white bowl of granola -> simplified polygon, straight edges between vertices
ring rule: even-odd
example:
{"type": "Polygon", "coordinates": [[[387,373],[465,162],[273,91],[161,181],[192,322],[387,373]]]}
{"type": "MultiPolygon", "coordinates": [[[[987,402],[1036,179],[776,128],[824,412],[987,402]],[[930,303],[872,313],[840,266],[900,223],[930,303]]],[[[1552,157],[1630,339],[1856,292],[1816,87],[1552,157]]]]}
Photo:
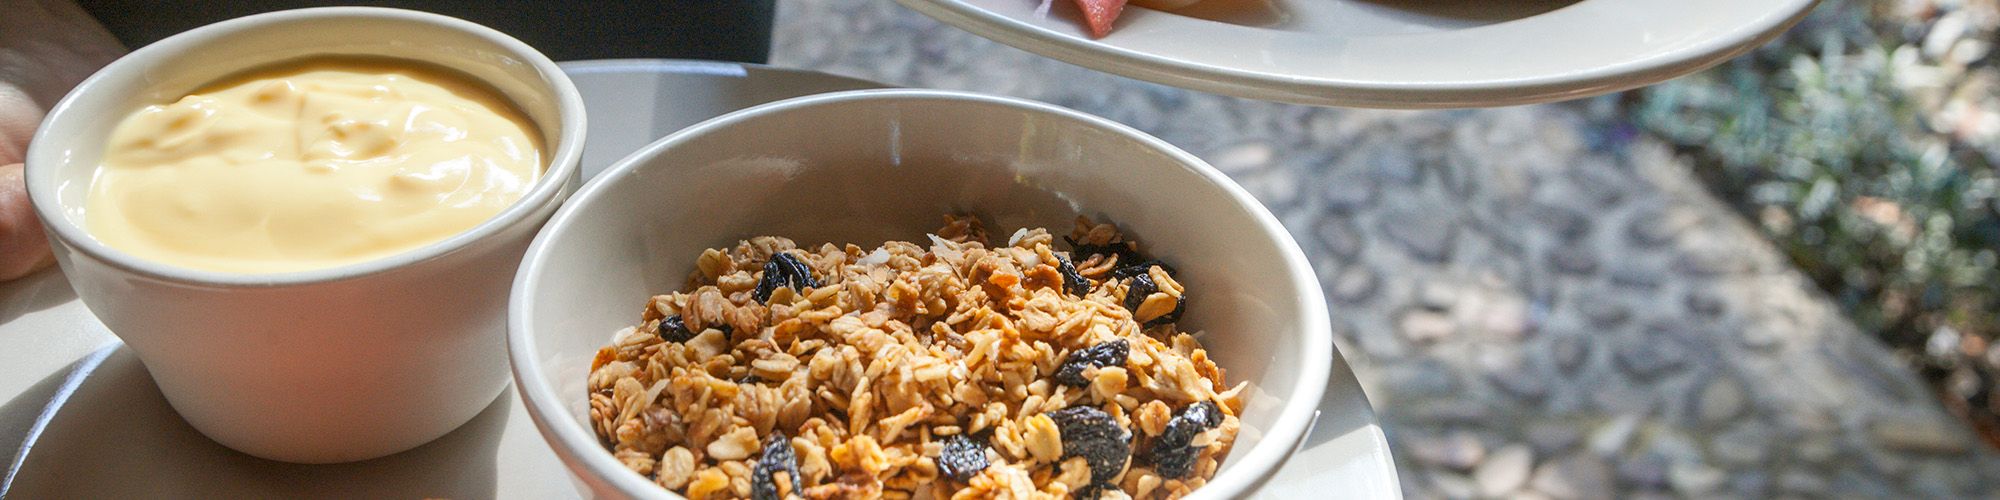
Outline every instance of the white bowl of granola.
{"type": "Polygon", "coordinates": [[[953,91],[870,90],[809,96],[744,110],[687,128],[624,159],[584,186],[538,235],[516,277],[510,310],[509,346],[517,385],[538,428],[588,491],[604,497],[1051,496],[1234,498],[1249,493],[1287,458],[1311,424],[1335,355],[1322,291],[1298,246],[1268,211],[1222,174],[1188,153],[1116,122],[1041,103],[953,91]]]}

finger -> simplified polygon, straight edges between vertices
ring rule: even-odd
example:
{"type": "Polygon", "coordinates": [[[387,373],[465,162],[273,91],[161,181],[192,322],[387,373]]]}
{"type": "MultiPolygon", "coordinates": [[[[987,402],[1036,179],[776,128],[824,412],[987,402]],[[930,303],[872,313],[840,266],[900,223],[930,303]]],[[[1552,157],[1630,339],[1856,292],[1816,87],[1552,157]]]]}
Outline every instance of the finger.
{"type": "Polygon", "coordinates": [[[26,192],[23,164],[15,163],[0,167],[0,281],[16,279],[45,267],[53,262],[51,251],[39,219],[35,213],[26,192]]]}

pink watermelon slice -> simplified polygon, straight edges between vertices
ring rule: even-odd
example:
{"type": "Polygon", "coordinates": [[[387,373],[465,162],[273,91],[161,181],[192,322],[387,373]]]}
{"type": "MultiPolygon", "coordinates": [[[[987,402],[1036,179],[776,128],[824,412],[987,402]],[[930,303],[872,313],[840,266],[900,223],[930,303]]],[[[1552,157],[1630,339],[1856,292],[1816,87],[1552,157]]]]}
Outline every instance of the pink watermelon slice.
{"type": "Polygon", "coordinates": [[[1120,14],[1127,0],[1075,0],[1076,4],[1083,13],[1087,27],[1095,38],[1102,38],[1110,32],[1116,19],[1120,14]]]}

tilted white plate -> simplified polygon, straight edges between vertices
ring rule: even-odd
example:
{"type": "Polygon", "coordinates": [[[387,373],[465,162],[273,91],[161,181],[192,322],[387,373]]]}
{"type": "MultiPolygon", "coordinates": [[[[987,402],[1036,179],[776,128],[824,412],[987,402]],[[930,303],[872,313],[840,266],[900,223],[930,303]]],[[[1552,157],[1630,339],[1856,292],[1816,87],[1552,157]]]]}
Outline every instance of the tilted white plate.
{"type": "MultiPolygon", "coordinates": [[[[512,389],[470,422],[437,441],[398,455],[351,464],[297,465],[267,461],[234,452],[208,440],[179,418],[161,395],[139,361],[78,302],[59,271],[53,268],[21,280],[0,284],[0,408],[1,498],[573,498],[579,495],[564,467],[541,437],[512,389]]],[[[584,177],[592,176],[626,154],[687,125],[734,110],[791,97],[832,91],[882,87],[874,83],[811,72],[729,63],[650,60],[575,62],[562,65],[585,96],[592,134],[581,163],[584,177]]],[[[1347,363],[1336,358],[1320,417],[1298,456],[1264,486],[1264,495],[1273,498],[1324,497],[1325,491],[1352,498],[1394,498],[1400,495],[1387,444],[1347,363]]]]}
{"type": "Polygon", "coordinates": [[[1635,88],[1683,75],[1734,57],[1773,38],[1801,18],[1818,0],[1207,0],[1179,12],[1162,12],[1128,5],[1111,35],[1094,40],[1085,32],[1071,0],[1055,0],[1046,16],[1035,12],[1042,0],[897,0],[908,7],[990,39],[1075,64],[1138,79],[1233,96],[1312,105],[1394,108],[1431,108],[1511,105],[1568,99],[1635,88]]]}

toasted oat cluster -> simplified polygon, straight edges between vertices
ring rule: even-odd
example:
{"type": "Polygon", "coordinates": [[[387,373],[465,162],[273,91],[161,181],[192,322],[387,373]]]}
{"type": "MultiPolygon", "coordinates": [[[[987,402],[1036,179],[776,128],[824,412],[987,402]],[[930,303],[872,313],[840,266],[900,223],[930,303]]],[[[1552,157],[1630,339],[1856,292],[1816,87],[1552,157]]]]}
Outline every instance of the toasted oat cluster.
{"type": "Polygon", "coordinates": [[[1079,218],[1062,252],[1047,229],[1021,229],[995,246],[976,218],[948,217],[926,245],[896,241],[869,250],[852,244],[803,249],[783,237],[759,237],[701,254],[684,290],[650,298],[641,325],[620,330],[595,359],[589,379],[591,417],[598,436],[625,466],[688,498],[1177,498],[1210,479],[1238,433],[1242,383],[1231,388],[1198,340],[1176,327],[1188,295],[1169,265],[1147,259],[1113,226],[1079,218]]]}

